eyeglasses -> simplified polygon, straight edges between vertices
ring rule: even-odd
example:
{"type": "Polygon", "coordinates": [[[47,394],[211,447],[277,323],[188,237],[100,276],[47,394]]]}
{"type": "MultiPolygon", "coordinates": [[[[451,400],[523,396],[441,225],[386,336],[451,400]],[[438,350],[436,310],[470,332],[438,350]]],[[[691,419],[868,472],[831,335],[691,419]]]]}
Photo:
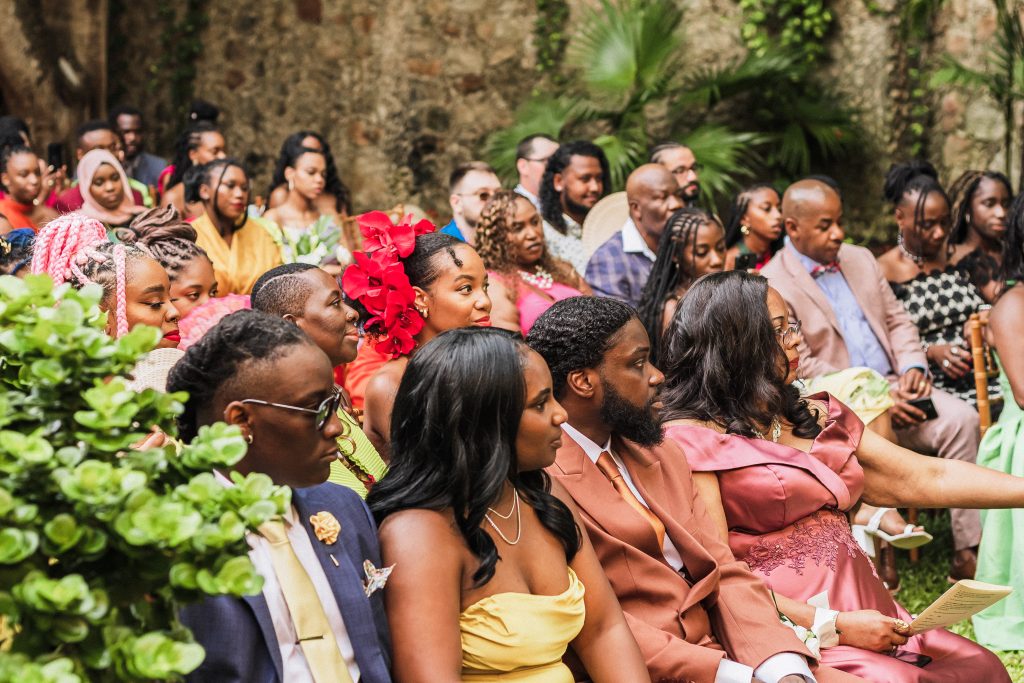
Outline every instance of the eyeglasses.
{"type": "Polygon", "coordinates": [[[691,171],[695,173],[700,173],[704,169],[704,165],[698,162],[691,165],[693,166],[687,167],[683,166],[677,167],[673,170],[673,174],[685,174],[691,171]]]}
{"type": "Polygon", "coordinates": [[[255,404],[267,406],[312,414],[316,415],[316,431],[323,431],[331,416],[336,413],[340,405],[342,397],[341,389],[335,385],[330,396],[320,403],[316,409],[312,409],[254,399],[245,399],[240,401],[240,403],[247,404],[255,404]]]}
{"type": "Polygon", "coordinates": [[[787,345],[797,336],[801,335],[802,322],[798,320],[799,321],[791,322],[788,328],[781,330],[776,330],[775,332],[783,345],[787,345]]]}
{"type": "Polygon", "coordinates": [[[473,193],[454,193],[458,196],[463,197],[475,197],[482,203],[487,203],[496,191],[492,190],[483,190],[473,193]]]}

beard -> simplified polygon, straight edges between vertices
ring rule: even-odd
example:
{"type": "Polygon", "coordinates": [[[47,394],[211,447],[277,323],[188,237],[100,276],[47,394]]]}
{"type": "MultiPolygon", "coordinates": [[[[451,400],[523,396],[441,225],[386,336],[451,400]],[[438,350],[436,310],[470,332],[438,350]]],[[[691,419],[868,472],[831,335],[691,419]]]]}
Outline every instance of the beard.
{"type": "Polygon", "coordinates": [[[640,406],[631,403],[620,394],[603,378],[604,399],[600,408],[600,416],[603,422],[610,427],[614,434],[645,447],[658,446],[663,440],[663,433],[653,407],[655,401],[653,397],[646,403],[640,406]]]}
{"type": "Polygon", "coordinates": [[[683,198],[688,206],[692,205],[700,198],[700,186],[696,181],[686,186],[683,190],[683,198]]]}
{"type": "Polygon", "coordinates": [[[564,192],[562,196],[562,201],[565,208],[564,212],[570,215],[585,215],[589,213],[590,207],[585,206],[577,203],[570,198],[568,194],[564,192]]]}

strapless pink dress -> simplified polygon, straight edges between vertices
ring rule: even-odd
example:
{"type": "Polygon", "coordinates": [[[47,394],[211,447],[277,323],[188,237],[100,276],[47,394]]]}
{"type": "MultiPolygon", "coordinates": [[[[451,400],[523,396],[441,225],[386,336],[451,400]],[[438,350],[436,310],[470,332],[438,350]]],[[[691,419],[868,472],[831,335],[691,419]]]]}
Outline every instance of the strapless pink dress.
{"type": "MultiPolygon", "coordinates": [[[[823,394],[813,397],[827,401],[829,418],[808,453],[768,441],[724,434],[698,426],[670,426],[664,432],[681,446],[693,471],[716,472],[729,530],[729,544],[736,557],[747,562],[753,571],[761,575],[772,591],[802,602],[826,590],[831,608],[841,612],[870,609],[910,622],[909,613],[892,599],[870,561],[854,540],[845,513],[861,498],[864,474],[855,454],[864,426],[851,410],[834,398],[823,394]]],[[[822,663],[872,681],[901,683],[1006,682],[1011,681],[999,658],[982,646],[941,628],[911,638],[894,656],[842,645],[822,650],[822,663]],[[921,654],[931,659],[922,668],[911,662],[922,662],[921,654]]]]}

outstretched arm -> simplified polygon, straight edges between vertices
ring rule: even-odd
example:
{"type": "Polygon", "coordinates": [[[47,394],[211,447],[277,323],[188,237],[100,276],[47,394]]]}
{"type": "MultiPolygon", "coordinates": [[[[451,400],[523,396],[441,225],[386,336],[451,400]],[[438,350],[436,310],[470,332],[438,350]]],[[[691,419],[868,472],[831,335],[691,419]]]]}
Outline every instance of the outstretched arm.
{"type": "Polygon", "coordinates": [[[954,508],[983,509],[1024,507],[1024,479],[962,461],[923,456],[892,443],[871,431],[865,430],[856,454],[865,474],[863,499],[870,504],[882,507],[954,508]]]}

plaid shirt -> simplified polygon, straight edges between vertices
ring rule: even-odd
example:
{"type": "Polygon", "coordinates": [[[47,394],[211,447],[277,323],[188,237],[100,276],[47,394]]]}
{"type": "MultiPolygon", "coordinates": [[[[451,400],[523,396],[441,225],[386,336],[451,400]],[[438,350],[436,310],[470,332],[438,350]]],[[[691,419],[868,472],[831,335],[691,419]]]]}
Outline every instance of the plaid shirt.
{"type": "Polygon", "coordinates": [[[596,295],[614,298],[629,304],[635,308],[639,307],[643,289],[653,267],[652,255],[633,223],[630,219],[622,229],[611,237],[594,252],[586,267],[585,279],[590,285],[596,295]]]}

